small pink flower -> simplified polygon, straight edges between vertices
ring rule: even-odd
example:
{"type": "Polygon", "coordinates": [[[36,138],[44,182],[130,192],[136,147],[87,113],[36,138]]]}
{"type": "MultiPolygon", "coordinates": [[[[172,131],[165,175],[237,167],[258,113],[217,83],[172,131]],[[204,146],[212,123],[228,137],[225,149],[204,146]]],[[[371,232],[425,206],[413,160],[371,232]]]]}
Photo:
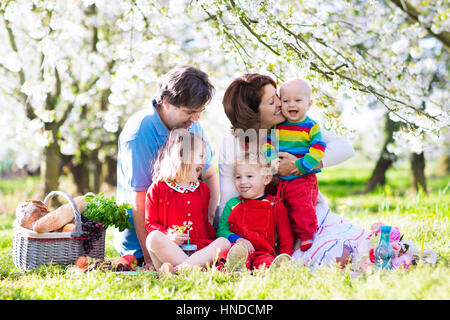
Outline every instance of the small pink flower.
{"type": "Polygon", "coordinates": [[[378,234],[381,230],[380,228],[382,224],[381,222],[375,222],[377,223],[373,223],[370,229],[372,233],[378,234]]]}
{"type": "Polygon", "coordinates": [[[399,241],[400,237],[401,239],[401,234],[399,229],[397,227],[393,227],[391,230],[390,236],[390,240],[391,242],[395,242],[399,241]]]}

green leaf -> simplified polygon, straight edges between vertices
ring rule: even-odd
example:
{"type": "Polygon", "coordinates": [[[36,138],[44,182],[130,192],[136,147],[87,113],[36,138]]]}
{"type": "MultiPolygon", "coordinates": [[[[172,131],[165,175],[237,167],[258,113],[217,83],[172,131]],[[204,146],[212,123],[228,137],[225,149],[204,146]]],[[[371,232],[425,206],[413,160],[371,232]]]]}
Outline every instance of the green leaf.
{"type": "Polygon", "coordinates": [[[126,210],[133,207],[129,204],[123,204],[118,206],[113,195],[109,200],[103,193],[99,193],[96,197],[91,196],[87,196],[88,200],[88,204],[84,214],[88,218],[100,222],[104,224],[105,229],[112,225],[122,231],[126,229],[134,229],[129,221],[129,215],[126,210]]]}

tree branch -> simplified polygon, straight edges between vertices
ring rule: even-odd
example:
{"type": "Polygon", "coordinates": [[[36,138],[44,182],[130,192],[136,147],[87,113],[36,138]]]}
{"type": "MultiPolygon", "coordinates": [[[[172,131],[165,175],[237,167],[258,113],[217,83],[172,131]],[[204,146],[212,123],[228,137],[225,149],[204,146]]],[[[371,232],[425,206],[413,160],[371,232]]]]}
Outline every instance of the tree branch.
{"type": "MultiPolygon", "coordinates": [[[[273,53],[278,56],[280,56],[280,53],[272,48],[272,47],[263,40],[262,39],[261,35],[257,34],[251,27],[247,21],[249,21],[249,19],[243,13],[239,15],[239,19],[241,22],[252,35],[261,43],[273,53]]],[[[234,1],[232,0],[230,0],[230,4],[232,5],[233,9],[236,9],[236,6],[234,1]]]]}
{"type": "MultiPolygon", "coordinates": [[[[321,74],[329,81],[333,79],[332,75],[336,75],[342,79],[348,81],[354,86],[354,90],[356,90],[374,95],[378,101],[379,101],[391,112],[395,114],[405,122],[409,123],[409,121],[397,113],[394,109],[389,107],[385,102],[386,100],[403,105],[435,121],[440,121],[434,116],[430,115],[406,102],[402,101],[379,92],[369,85],[366,85],[361,82],[338,71],[346,64],[342,64],[338,66],[332,66],[327,63],[309,44],[302,36],[293,32],[279,21],[275,21],[282,29],[291,35],[296,39],[297,45],[301,47],[299,41],[307,48],[320,63],[324,66],[326,70],[323,70],[318,64],[313,61],[311,63],[311,69],[321,74]]],[[[240,20],[249,32],[261,43],[272,52],[280,57],[280,53],[274,49],[262,39],[262,37],[253,30],[249,23],[247,23],[245,13],[239,14],[236,9],[236,6],[233,0],[230,0],[231,5],[238,15],[240,20]]],[[[284,43],[285,47],[289,48],[295,52],[296,52],[300,60],[305,58],[304,54],[293,45],[288,43],[284,43]]],[[[209,17],[218,21],[217,17],[209,14],[209,17]]]]}
{"type": "MultiPolygon", "coordinates": [[[[350,82],[356,86],[359,91],[371,93],[376,96],[379,101],[389,100],[393,102],[401,104],[435,121],[439,121],[436,117],[432,116],[417,108],[403,101],[390,97],[375,90],[372,86],[368,86],[342,73],[337,71],[337,69],[332,67],[325,62],[319,54],[312,49],[309,45],[301,36],[294,33],[288,28],[284,26],[280,21],[275,22],[286,31],[304,44],[320,62],[322,62],[326,69],[330,70],[330,74],[334,74],[350,82]]],[[[393,112],[395,111],[388,107],[384,102],[382,103],[387,107],[389,111],[393,112]]]]}
{"type": "Polygon", "coordinates": [[[412,19],[414,20],[423,26],[429,33],[431,35],[442,42],[447,48],[450,48],[450,32],[444,31],[440,33],[434,33],[431,29],[430,27],[423,25],[423,24],[419,19],[420,12],[418,11],[410,4],[405,0],[391,0],[394,4],[404,12],[412,19]]]}
{"type": "Polygon", "coordinates": [[[57,124],[58,128],[62,126],[67,119],[70,113],[74,107],[74,105],[73,103],[69,103],[67,107],[60,119],[58,120],[57,124]]]}

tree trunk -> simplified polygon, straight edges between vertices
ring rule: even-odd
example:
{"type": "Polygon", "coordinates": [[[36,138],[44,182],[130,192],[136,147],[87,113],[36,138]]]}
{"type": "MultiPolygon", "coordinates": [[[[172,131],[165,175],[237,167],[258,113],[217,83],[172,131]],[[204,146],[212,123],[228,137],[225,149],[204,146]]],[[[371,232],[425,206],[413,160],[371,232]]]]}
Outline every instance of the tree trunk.
{"type": "Polygon", "coordinates": [[[103,179],[102,168],[102,163],[98,159],[98,150],[94,150],[88,154],[82,152],[78,163],[74,163],[74,159],[70,164],[70,170],[72,174],[75,185],[79,194],[84,194],[88,192],[98,193],[103,179]]]}
{"type": "Polygon", "coordinates": [[[81,160],[79,163],[75,163],[74,165],[73,161],[70,165],[70,170],[72,174],[74,183],[75,183],[77,189],[77,193],[82,195],[88,192],[89,192],[89,169],[87,165],[88,163],[87,158],[83,153],[81,156],[81,160]]]}
{"type": "Polygon", "coordinates": [[[446,130],[443,135],[444,140],[443,142],[442,149],[444,150],[443,154],[439,157],[436,168],[434,172],[437,176],[443,177],[444,176],[448,176],[450,173],[450,130],[446,130]]]}
{"type": "Polygon", "coordinates": [[[116,186],[117,182],[117,161],[114,157],[110,156],[106,156],[105,161],[105,168],[104,181],[111,186],[116,186]]]}
{"type": "Polygon", "coordinates": [[[95,193],[96,195],[100,190],[100,188],[102,180],[102,164],[98,159],[98,150],[95,150],[91,155],[89,169],[90,167],[91,176],[90,174],[91,179],[90,183],[91,191],[95,193]]]}
{"type": "Polygon", "coordinates": [[[50,191],[58,190],[59,186],[60,167],[61,161],[61,157],[58,143],[56,139],[56,129],[51,127],[52,136],[50,144],[44,148],[43,159],[41,163],[41,181],[44,188],[44,198],[50,191]]]}
{"type": "Polygon", "coordinates": [[[423,151],[421,154],[413,153],[411,155],[411,160],[412,182],[412,187],[415,192],[418,192],[420,188],[426,193],[428,193],[427,186],[426,187],[425,166],[425,159],[423,151]]]}
{"type": "Polygon", "coordinates": [[[386,182],[386,172],[393,164],[397,159],[397,155],[390,153],[387,149],[388,145],[393,141],[393,133],[399,129],[401,123],[392,121],[386,113],[385,131],[386,135],[384,146],[381,151],[381,153],[370,178],[366,184],[366,188],[365,192],[369,192],[373,190],[379,186],[383,186],[386,182]]]}
{"type": "Polygon", "coordinates": [[[438,163],[436,167],[435,174],[438,176],[445,176],[450,174],[450,155],[448,154],[444,154],[439,158],[438,163]]]}

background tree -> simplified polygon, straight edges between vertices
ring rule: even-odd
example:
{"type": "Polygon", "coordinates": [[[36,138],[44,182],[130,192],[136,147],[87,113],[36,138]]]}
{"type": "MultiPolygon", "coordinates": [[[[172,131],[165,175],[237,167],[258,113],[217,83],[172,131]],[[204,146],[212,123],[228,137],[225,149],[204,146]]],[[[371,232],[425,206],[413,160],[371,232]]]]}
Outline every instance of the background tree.
{"type": "Polygon", "coordinates": [[[1,24],[0,29],[0,100],[7,115],[4,122],[6,129],[0,136],[6,145],[4,151],[0,151],[0,158],[13,157],[19,166],[40,167],[44,193],[58,189],[62,168],[67,169],[76,185],[78,193],[90,191],[98,192],[102,182],[106,181],[115,185],[117,142],[119,134],[125,122],[131,114],[145,107],[149,107],[160,76],[177,64],[187,64],[200,65],[205,71],[216,70],[226,75],[226,68],[216,66],[225,64],[212,54],[208,54],[205,49],[208,44],[194,16],[188,20],[184,18],[189,3],[184,1],[162,2],[146,1],[31,1],[19,0],[0,3],[1,24]]]}

